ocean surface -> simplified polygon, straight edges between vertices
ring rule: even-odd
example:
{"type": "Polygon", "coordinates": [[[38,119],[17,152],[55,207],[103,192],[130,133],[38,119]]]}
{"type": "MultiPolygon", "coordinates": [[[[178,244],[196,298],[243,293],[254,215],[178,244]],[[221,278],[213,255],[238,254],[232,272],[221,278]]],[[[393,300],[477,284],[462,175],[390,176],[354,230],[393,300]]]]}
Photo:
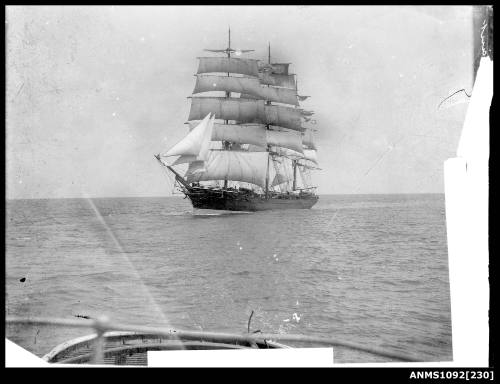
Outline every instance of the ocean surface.
{"type": "MultiPolygon", "coordinates": [[[[74,318],[78,315],[94,317],[106,315],[113,320],[133,324],[182,329],[244,333],[252,310],[251,331],[326,336],[381,349],[418,356],[423,361],[450,361],[452,357],[451,321],[444,194],[422,194],[418,195],[324,195],[311,210],[290,210],[244,213],[193,211],[189,201],[181,197],[141,198],[12,200],[6,201],[6,312],[9,316],[74,318]]],[[[48,326],[30,326],[8,325],[5,334],[10,339],[41,357],[59,343],[93,332],[86,330],[48,326]]],[[[335,348],[335,362],[377,362],[389,359],[335,348]]]]}

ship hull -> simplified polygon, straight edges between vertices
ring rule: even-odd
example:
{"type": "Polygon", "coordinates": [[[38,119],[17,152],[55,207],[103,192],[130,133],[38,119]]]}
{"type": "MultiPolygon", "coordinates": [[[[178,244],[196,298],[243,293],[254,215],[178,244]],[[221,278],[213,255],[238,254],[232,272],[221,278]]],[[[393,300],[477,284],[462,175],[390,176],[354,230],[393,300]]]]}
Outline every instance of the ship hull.
{"type": "Polygon", "coordinates": [[[295,209],[309,209],[316,204],[319,196],[311,194],[292,195],[284,194],[275,194],[267,198],[261,195],[240,193],[229,191],[200,189],[198,190],[191,190],[186,192],[187,197],[189,197],[194,208],[201,209],[223,210],[236,211],[259,211],[272,210],[295,209]]]}

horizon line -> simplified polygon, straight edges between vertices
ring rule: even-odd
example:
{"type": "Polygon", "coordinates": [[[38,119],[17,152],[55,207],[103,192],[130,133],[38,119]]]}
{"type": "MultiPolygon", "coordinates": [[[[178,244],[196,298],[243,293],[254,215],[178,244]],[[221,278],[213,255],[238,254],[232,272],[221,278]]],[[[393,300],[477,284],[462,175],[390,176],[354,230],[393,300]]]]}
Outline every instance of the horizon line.
{"type": "MultiPolygon", "coordinates": [[[[85,199],[89,198],[92,199],[124,199],[147,198],[172,198],[183,197],[180,193],[179,195],[157,196],[159,195],[135,196],[100,196],[78,197],[33,197],[5,198],[6,201],[21,200],[47,200],[70,199],[85,199]]],[[[318,194],[318,196],[363,196],[378,195],[380,196],[387,195],[444,195],[444,192],[400,192],[396,193],[330,193],[318,194]]]]}

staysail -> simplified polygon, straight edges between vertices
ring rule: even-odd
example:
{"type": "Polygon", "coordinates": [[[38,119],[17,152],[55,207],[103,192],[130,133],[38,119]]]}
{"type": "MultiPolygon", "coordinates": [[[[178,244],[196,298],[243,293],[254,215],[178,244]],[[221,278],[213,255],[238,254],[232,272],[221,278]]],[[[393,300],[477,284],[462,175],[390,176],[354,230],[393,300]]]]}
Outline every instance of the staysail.
{"type": "Polygon", "coordinates": [[[276,172],[275,176],[272,181],[271,186],[272,187],[286,183],[290,181],[290,179],[280,172],[276,172]]]}
{"type": "Polygon", "coordinates": [[[210,116],[209,112],[202,121],[180,141],[164,154],[165,157],[182,155],[187,156],[194,156],[203,161],[207,155],[208,147],[212,131],[214,121],[210,116]]]}

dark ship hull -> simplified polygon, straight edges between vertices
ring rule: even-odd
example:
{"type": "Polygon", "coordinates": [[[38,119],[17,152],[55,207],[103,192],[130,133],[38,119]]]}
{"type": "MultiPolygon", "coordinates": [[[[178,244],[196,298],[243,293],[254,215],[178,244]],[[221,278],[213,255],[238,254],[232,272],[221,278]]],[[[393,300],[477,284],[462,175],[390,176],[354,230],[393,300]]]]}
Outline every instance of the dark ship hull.
{"type": "Polygon", "coordinates": [[[309,209],[318,202],[318,195],[306,192],[302,192],[298,194],[276,193],[271,193],[267,196],[255,193],[249,190],[221,189],[217,189],[198,187],[190,187],[183,191],[191,201],[194,208],[203,209],[239,211],[257,211],[270,210],[293,209],[309,209]]]}

